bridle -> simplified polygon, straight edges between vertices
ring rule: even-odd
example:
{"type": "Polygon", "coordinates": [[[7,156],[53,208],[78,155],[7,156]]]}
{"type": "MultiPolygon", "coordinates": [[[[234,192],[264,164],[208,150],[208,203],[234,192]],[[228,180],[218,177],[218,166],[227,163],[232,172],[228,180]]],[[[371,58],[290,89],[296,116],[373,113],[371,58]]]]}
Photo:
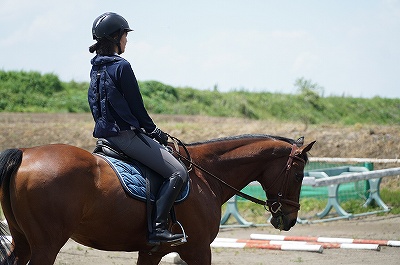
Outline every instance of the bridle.
{"type": "Polygon", "coordinates": [[[305,160],[295,155],[297,149],[297,145],[293,144],[288,160],[285,167],[275,179],[272,184],[265,192],[267,193],[269,189],[273,187],[281,175],[285,173],[281,186],[276,198],[271,199],[267,199],[266,203],[265,208],[271,212],[274,216],[275,215],[281,216],[285,214],[282,211],[282,203],[288,204],[295,207],[297,212],[300,208],[300,204],[292,200],[286,199],[285,196],[287,192],[289,175],[291,169],[294,162],[292,161],[295,159],[299,160],[305,164],[305,160]]]}
{"type": "Polygon", "coordinates": [[[285,198],[288,186],[288,182],[289,174],[295,159],[299,160],[305,164],[305,160],[297,156],[296,155],[297,145],[293,144],[288,160],[285,166],[280,173],[274,180],[269,188],[265,192],[267,193],[268,190],[276,184],[280,176],[285,173],[281,186],[276,198],[263,201],[252,196],[244,193],[229,184],[194,162],[193,162],[187,149],[184,143],[177,138],[170,135],[168,135],[173,141],[176,150],[171,151],[182,159],[188,162],[191,170],[193,166],[204,172],[220,182],[231,189],[235,191],[235,194],[241,197],[251,201],[257,204],[263,205],[266,210],[271,212],[273,216],[282,216],[286,215],[282,211],[282,203],[291,205],[295,207],[297,212],[300,208],[300,204],[294,201],[285,198]],[[180,154],[178,145],[181,145],[184,149],[187,157],[180,154]]]}

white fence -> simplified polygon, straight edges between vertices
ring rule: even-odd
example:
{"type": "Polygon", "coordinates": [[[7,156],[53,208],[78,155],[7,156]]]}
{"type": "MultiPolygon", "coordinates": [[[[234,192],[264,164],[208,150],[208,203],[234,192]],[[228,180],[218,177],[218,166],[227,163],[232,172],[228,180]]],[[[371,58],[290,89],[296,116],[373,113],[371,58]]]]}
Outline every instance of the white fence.
{"type": "Polygon", "coordinates": [[[317,157],[310,157],[309,160],[311,162],[320,162],[339,163],[374,163],[393,164],[398,164],[400,163],[400,159],[387,159],[367,158],[337,158],[317,157]]]}
{"type": "Polygon", "coordinates": [[[331,176],[327,178],[322,178],[318,179],[314,177],[307,177],[306,181],[307,185],[317,187],[322,186],[326,186],[334,184],[339,184],[358,181],[363,180],[367,180],[377,178],[400,175],[400,167],[394,168],[378,170],[362,172],[353,173],[349,173],[345,175],[331,176]]]}
{"type": "MultiPolygon", "coordinates": [[[[369,171],[366,167],[347,167],[351,169],[347,171],[332,170],[336,175],[329,174],[328,169],[314,170],[306,171],[306,176],[303,181],[303,186],[320,187],[324,186],[328,187],[328,200],[325,209],[316,216],[322,219],[311,221],[298,218],[299,223],[310,223],[328,221],[346,218],[351,218],[363,215],[375,214],[381,212],[387,212],[391,210],[383,201],[380,197],[379,191],[382,178],[400,175],[400,167],[376,170],[369,171]],[[380,210],[358,214],[352,214],[347,212],[340,206],[339,199],[339,185],[345,183],[362,181],[363,180],[368,181],[369,188],[367,197],[364,206],[368,206],[374,201],[380,208],[380,210]],[[337,217],[323,219],[332,209],[336,209],[337,217]]],[[[323,158],[311,157],[309,162],[343,163],[351,164],[358,163],[373,163],[396,164],[400,164],[400,159],[380,159],[358,158],[323,158]]],[[[226,210],[221,221],[221,225],[225,224],[228,218],[232,216],[236,219],[240,226],[244,226],[257,225],[247,221],[239,214],[237,206],[237,197],[235,196],[228,201],[226,210]]],[[[260,185],[252,183],[248,185],[260,185]]]]}

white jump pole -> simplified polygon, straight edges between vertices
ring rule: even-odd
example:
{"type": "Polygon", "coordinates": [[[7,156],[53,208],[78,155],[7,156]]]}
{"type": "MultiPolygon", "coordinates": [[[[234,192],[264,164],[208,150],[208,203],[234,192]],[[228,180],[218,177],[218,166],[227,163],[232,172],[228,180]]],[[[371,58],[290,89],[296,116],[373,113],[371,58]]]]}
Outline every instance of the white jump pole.
{"type": "Polygon", "coordinates": [[[297,247],[303,247],[308,248],[309,246],[313,249],[318,252],[318,248],[314,246],[319,246],[325,249],[354,249],[371,250],[380,251],[380,247],[379,244],[361,244],[339,243],[317,242],[295,241],[273,240],[265,240],[243,239],[220,238],[216,238],[214,242],[219,243],[229,243],[231,242],[245,244],[250,244],[255,246],[267,244],[272,245],[290,245],[297,247]]]}
{"type": "Polygon", "coordinates": [[[255,242],[251,240],[244,240],[229,238],[217,238],[211,243],[211,247],[218,248],[246,248],[267,249],[272,250],[295,251],[304,251],[322,253],[324,248],[320,245],[295,244],[272,244],[269,242],[255,242]]]}
{"type": "Polygon", "coordinates": [[[321,237],[315,237],[293,236],[272,235],[266,234],[251,234],[249,238],[256,240],[268,240],[291,241],[304,241],[308,242],[329,243],[336,243],[359,244],[377,244],[380,246],[385,246],[400,247],[400,241],[390,240],[384,240],[362,239],[343,238],[321,237]]]}

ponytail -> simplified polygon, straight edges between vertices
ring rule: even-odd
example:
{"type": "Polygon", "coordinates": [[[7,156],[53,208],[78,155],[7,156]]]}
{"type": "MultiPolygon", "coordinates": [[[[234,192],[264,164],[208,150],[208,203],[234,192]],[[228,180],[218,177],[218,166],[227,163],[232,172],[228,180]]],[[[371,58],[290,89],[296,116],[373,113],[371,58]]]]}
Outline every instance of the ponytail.
{"type": "Polygon", "coordinates": [[[90,46],[89,48],[89,52],[92,53],[93,53],[98,50],[99,42],[96,42],[96,43],[90,46]]]}
{"type": "Polygon", "coordinates": [[[98,39],[97,42],[89,47],[89,52],[92,53],[96,52],[96,54],[107,55],[113,55],[117,46],[115,43],[107,38],[100,38],[102,39],[98,39]]]}

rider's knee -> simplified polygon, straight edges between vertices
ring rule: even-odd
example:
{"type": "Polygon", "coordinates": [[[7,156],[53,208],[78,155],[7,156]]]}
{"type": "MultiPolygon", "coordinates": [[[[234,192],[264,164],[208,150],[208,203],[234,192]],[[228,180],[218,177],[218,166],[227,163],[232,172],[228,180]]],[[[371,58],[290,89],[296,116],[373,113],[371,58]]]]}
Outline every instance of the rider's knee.
{"type": "Polygon", "coordinates": [[[177,176],[178,174],[181,179],[182,179],[183,183],[187,182],[189,175],[188,177],[188,173],[186,169],[186,167],[185,169],[182,165],[182,168],[176,170],[177,176]]]}

